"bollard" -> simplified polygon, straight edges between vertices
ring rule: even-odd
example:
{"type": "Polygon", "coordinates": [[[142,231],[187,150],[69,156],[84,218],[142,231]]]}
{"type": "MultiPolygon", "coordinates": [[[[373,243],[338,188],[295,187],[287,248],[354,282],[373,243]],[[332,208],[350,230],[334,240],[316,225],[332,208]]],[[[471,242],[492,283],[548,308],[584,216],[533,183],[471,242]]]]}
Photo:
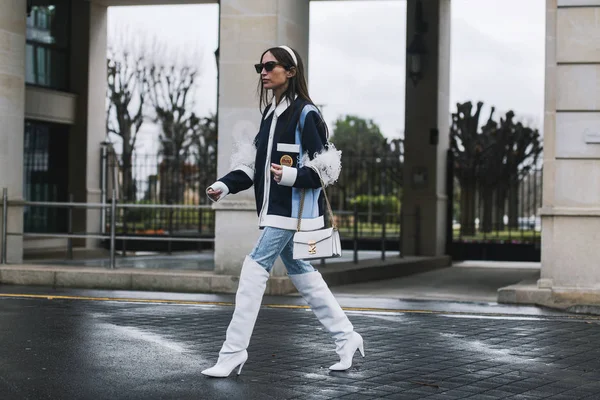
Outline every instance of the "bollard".
{"type": "Polygon", "coordinates": [[[114,188],[112,192],[111,205],[111,212],[110,235],[110,250],[109,248],[110,256],[110,268],[113,269],[115,268],[115,248],[116,226],[116,192],[114,188]]]}
{"type": "Polygon", "coordinates": [[[7,264],[7,243],[8,211],[8,199],[7,188],[3,188],[2,199],[2,205],[3,203],[2,212],[2,228],[1,237],[2,251],[0,257],[0,264],[7,264]]]}

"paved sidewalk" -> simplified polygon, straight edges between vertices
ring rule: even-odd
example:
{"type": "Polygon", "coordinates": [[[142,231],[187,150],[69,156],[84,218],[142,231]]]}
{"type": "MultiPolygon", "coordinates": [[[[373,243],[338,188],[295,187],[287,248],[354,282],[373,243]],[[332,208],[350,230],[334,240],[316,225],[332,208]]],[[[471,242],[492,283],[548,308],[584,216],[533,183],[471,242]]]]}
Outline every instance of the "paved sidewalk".
{"type": "MultiPolygon", "coordinates": [[[[56,287],[97,289],[162,291],[196,293],[235,293],[240,272],[229,274],[221,273],[214,269],[214,253],[206,253],[180,254],[169,256],[155,254],[151,255],[119,258],[115,269],[106,268],[108,261],[104,259],[52,260],[38,261],[34,264],[12,264],[0,266],[0,284],[15,285],[40,285],[56,287]]],[[[396,251],[394,256],[381,260],[381,252],[360,252],[358,262],[354,262],[352,252],[345,251],[341,258],[314,263],[321,271],[326,282],[331,286],[399,277],[421,272],[449,267],[450,256],[429,257],[414,256],[400,257],[396,251]]],[[[284,273],[285,269],[282,264],[278,263],[267,285],[266,293],[276,295],[294,293],[296,289],[284,273]]]]}
{"type": "Polygon", "coordinates": [[[0,287],[0,341],[0,392],[5,399],[362,399],[595,399],[600,398],[600,321],[596,318],[554,313],[542,316],[515,316],[489,313],[485,316],[463,312],[432,311],[425,309],[402,312],[348,312],[350,318],[365,340],[366,359],[358,356],[352,369],[346,372],[330,372],[327,367],[337,361],[333,342],[309,310],[297,306],[263,307],[249,349],[250,357],[239,378],[214,379],[201,376],[200,371],[214,363],[233,309],[229,306],[198,304],[194,305],[13,297],[0,287]]]}
{"type": "Polygon", "coordinates": [[[386,297],[384,298],[433,300],[481,302],[498,302],[498,289],[524,281],[528,280],[536,282],[540,275],[540,263],[513,263],[474,261],[472,262],[456,262],[450,267],[391,279],[336,286],[331,289],[336,295],[347,296],[386,297]]]}
{"type": "MultiPolygon", "coordinates": [[[[204,251],[202,252],[176,252],[170,255],[163,253],[139,252],[135,255],[124,256],[117,254],[115,261],[116,268],[157,269],[201,271],[213,271],[215,268],[213,251],[204,251]]],[[[64,256],[55,259],[27,260],[26,262],[31,264],[72,266],[83,267],[102,267],[107,268],[111,265],[107,254],[105,257],[94,258],[77,257],[72,260],[64,259],[64,256]]],[[[343,250],[341,258],[333,258],[326,261],[327,265],[336,264],[352,261],[354,254],[352,250],[343,250]]],[[[362,261],[377,259],[381,257],[381,251],[367,251],[363,250],[358,252],[358,259],[362,261]]],[[[395,257],[400,254],[396,251],[386,251],[386,258],[395,257]]],[[[319,260],[314,265],[319,267],[319,260]]]]}

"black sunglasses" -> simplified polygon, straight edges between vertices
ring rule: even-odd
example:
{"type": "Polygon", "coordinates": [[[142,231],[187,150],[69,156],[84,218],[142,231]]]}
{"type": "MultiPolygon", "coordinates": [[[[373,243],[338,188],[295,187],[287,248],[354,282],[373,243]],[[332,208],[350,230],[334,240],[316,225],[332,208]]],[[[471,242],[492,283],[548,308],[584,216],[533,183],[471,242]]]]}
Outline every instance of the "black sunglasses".
{"type": "Polygon", "coordinates": [[[256,72],[260,74],[261,73],[263,68],[268,72],[270,72],[278,65],[282,65],[281,63],[274,61],[268,61],[270,62],[256,64],[254,65],[256,72]]]}

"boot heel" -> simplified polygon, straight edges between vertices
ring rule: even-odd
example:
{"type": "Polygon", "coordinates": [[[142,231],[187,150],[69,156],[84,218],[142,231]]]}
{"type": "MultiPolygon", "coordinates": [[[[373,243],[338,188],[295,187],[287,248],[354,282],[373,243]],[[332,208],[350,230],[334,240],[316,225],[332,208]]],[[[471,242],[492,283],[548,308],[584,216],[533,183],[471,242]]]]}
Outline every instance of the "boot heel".
{"type": "Polygon", "coordinates": [[[227,377],[234,371],[238,368],[237,374],[239,375],[243,366],[247,360],[248,355],[246,349],[241,352],[236,354],[220,355],[216,365],[201,372],[204,375],[215,377],[227,377]]]}
{"type": "Polygon", "coordinates": [[[362,340],[358,347],[359,350],[361,355],[363,356],[361,357],[365,357],[364,346],[364,342],[363,344],[362,340]]]}
{"type": "Polygon", "coordinates": [[[245,363],[244,361],[243,363],[241,363],[238,370],[237,375],[240,375],[243,367],[245,363]]]}

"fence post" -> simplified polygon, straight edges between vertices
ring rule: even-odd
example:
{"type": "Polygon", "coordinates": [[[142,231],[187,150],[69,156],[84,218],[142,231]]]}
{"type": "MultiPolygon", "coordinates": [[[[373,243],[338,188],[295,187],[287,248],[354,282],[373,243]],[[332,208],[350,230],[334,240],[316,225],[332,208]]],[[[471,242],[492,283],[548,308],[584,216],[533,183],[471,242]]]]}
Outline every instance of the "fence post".
{"type": "Polygon", "coordinates": [[[385,183],[386,181],[385,176],[387,164],[387,157],[383,157],[378,165],[380,168],[380,191],[383,203],[382,206],[381,216],[382,220],[381,245],[381,260],[385,262],[386,236],[386,217],[387,219],[386,210],[386,196],[385,183]]]}
{"type": "MultiPolygon", "coordinates": [[[[70,235],[74,234],[73,233],[72,223],[73,219],[72,217],[73,209],[72,205],[71,204],[68,208],[68,232],[69,236],[67,239],[67,257],[69,260],[73,260],[73,250],[72,239],[70,235]]],[[[69,194],[69,203],[73,203],[74,198],[73,194],[69,194]]]]}
{"type": "Polygon", "coordinates": [[[381,252],[381,260],[385,262],[386,255],[385,257],[386,245],[386,230],[387,208],[387,204],[385,194],[384,192],[383,197],[383,206],[381,215],[382,217],[382,231],[381,252]]]}
{"type": "Polygon", "coordinates": [[[452,151],[450,148],[447,152],[446,175],[446,192],[447,196],[446,213],[446,247],[445,251],[447,255],[452,255],[453,233],[453,222],[454,182],[454,156],[452,151]]]}
{"type": "MultiPolygon", "coordinates": [[[[199,237],[202,237],[202,228],[203,212],[203,208],[199,208],[198,211],[198,233],[199,237]]],[[[203,248],[203,244],[200,240],[198,243],[198,251],[202,253],[203,248]]],[[[199,201],[199,206],[202,207],[201,201],[199,201]]]]}
{"type": "Polygon", "coordinates": [[[421,207],[417,206],[415,212],[415,256],[419,256],[421,252],[421,248],[420,239],[421,241],[420,232],[420,222],[421,224],[420,208],[421,207]]]}
{"type": "MultiPolygon", "coordinates": [[[[129,230],[128,223],[128,214],[129,210],[127,207],[123,208],[122,209],[122,218],[123,234],[124,236],[128,235],[129,230]]],[[[126,239],[122,239],[122,249],[121,254],[123,258],[127,258],[127,241],[126,239]]],[[[126,198],[121,198],[123,199],[123,203],[128,204],[129,200],[125,197],[126,198]]],[[[124,194],[126,195],[126,190],[124,190],[124,194]]]]}
{"type": "Polygon", "coordinates": [[[2,209],[2,231],[1,238],[2,250],[0,260],[2,265],[7,263],[7,230],[8,222],[7,224],[8,214],[8,199],[7,188],[3,188],[2,199],[3,208],[2,209]]]}
{"type": "MultiPolygon", "coordinates": [[[[173,212],[174,212],[172,208],[170,208],[168,212],[169,212],[168,223],[169,235],[169,239],[167,243],[167,251],[168,255],[172,255],[172,243],[171,239],[173,235],[173,212]]],[[[168,204],[172,206],[173,203],[171,199],[169,199],[168,204]]]]}
{"type": "Polygon", "coordinates": [[[400,205],[400,210],[399,237],[399,254],[400,258],[404,258],[403,249],[403,242],[404,244],[403,237],[404,231],[403,227],[404,219],[404,211],[403,202],[401,202],[400,205]]]}
{"type": "MultiPolygon", "coordinates": [[[[101,145],[101,203],[103,206],[107,204],[107,186],[108,164],[108,142],[102,142],[101,145]]],[[[107,210],[104,206],[101,210],[101,233],[104,234],[106,233],[106,216],[107,210]]]]}
{"type": "Polygon", "coordinates": [[[354,205],[354,211],[353,232],[353,260],[356,265],[358,262],[358,210],[357,203],[355,200],[354,205]]]}
{"type": "Polygon", "coordinates": [[[112,192],[111,205],[111,211],[110,234],[110,268],[113,269],[115,268],[115,248],[116,226],[116,192],[114,188],[112,192]]]}
{"type": "Polygon", "coordinates": [[[386,245],[386,223],[387,213],[386,211],[387,207],[385,197],[385,195],[383,200],[382,219],[382,231],[381,252],[381,260],[385,262],[386,255],[385,257],[386,245]]]}

